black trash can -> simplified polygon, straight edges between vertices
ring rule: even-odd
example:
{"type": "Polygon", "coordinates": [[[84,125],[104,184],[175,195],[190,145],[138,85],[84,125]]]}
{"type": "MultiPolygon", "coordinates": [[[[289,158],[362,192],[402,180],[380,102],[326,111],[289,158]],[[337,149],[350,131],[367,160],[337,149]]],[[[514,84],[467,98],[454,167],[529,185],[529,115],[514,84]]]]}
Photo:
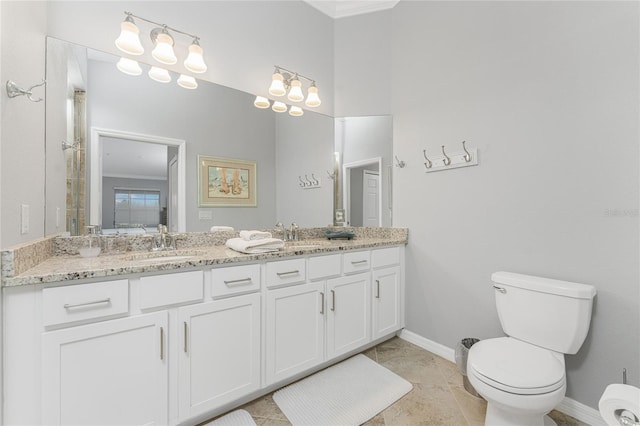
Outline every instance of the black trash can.
{"type": "Polygon", "coordinates": [[[472,395],[477,397],[481,397],[474,388],[469,381],[467,375],[467,361],[469,349],[476,343],[480,340],[476,338],[463,338],[459,343],[456,348],[455,353],[455,358],[457,366],[459,370],[463,377],[463,385],[466,391],[472,395]]]}

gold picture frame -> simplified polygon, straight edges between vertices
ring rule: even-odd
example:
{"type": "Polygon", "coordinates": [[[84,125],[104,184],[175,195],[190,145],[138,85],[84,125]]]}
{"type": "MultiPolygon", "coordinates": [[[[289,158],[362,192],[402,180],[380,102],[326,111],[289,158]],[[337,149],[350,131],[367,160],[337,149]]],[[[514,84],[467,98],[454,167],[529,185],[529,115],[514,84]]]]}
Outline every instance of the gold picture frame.
{"type": "Polygon", "coordinates": [[[252,161],[198,155],[198,207],[257,207],[256,162],[252,161]]]}

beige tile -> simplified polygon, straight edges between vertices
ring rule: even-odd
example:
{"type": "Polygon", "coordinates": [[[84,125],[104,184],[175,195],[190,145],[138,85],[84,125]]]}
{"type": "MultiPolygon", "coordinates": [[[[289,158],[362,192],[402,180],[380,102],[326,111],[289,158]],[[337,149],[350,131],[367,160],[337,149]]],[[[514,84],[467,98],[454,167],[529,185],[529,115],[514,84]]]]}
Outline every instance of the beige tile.
{"type": "Polygon", "coordinates": [[[565,414],[555,410],[548,414],[557,424],[559,426],[589,426],[589,425],[578,420],[565,414]]]}
{"type": "Polygon", "coordinates": [[[257,426],[289,426],[292,424],[287,420],[282,420],[267,418],[257,418],[259,419],[254,418],[255,423],[256,421],[257,426]]]}
{"type": "Polygon", "coordinates": [[[383,413],[385,412],[383,411],[374,417],[363,424],[363,426],[385,426],[385,422],[383,413]]]}
{"type": "Polygon", "coordinates": [[[386,425],[466,425],[467,423],[465,418],[457,407],[457,404],[451,393],[446,386],[415,384],[414,389],[383,412],[384,419],[386,425]]]}
{"type": "Polygon", "coordinates": [[[288,421],[286,417],[272,398],[272,394],[269,394],[248,403],[240,408],[246,410],[255,419],[259,418],[263,419],[280,420],[288,421]]]}
{"type": "Polygon", "coordinates": [[[459,408],[466,419],[470,423],[483,424],[486,414],[486,402],[483,398],[476,397],[467,392],[463,387],[450,386],[450,389],[457,403],[459,408]]]}
{"type": "Polygon", "coordinates": [[[374,361],[378,362],[377,355],[376,347],[373,347],[363,352],[362,354],[368,357],[374,361]]]}
{"type": "Polygon", "coordinates": [[[414,384],[439,385],[446,386],[447,382],[435,361],[433,356],[425,351],[408,354],[403,349],[396,355],[387,351],[384,356],[378,354],[379,363],[393,372],[414,384]]]}

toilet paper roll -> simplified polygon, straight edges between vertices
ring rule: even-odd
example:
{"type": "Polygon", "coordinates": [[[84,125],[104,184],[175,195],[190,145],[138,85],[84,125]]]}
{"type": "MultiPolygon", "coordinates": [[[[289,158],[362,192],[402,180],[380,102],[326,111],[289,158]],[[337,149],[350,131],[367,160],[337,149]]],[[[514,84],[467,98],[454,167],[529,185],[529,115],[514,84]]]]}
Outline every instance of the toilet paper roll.
{"type": "Polygon", "coordinates": [[[633,422],[638,423],[640,419],[640,389],[630,385],[622,384],[610,384],[605,390],[599,402],[599,410],[602,417],[609,426],[619,426],[626,423],[620,421],[620,416],[625,416],[633,422]]]}

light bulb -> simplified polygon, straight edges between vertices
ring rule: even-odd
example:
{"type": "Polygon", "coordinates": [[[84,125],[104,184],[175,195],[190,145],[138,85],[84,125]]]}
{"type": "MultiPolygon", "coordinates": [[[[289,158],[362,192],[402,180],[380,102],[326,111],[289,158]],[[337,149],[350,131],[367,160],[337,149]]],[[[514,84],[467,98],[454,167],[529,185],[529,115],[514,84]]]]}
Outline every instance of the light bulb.
{"type": "Polygon", "coordinates": [[[283,81],[283,77],[280,73],[276,72],[272,76],[272,81],[271,85],[269,89],[269,93],[274,96],[283,96],[286,92],[283,81]]]}
{"type": "Polygon", "coordinates": [[[318,90],[314,83],[311,83],[313,84],[309,87],[308,92],[307,98],[305,102],[305,105],[309,107],[316,107],[320,105],[321,101],[318,95],[318,90]]]}
{"type": "Polygon", "coordinates": [[[303,100],[304,96],[301,87],[301,83],[297,78],[291,81],[291,87],[288,95],[288,99],[294,102],[299,102],[303,100]]]}
{"type": "Polygon", "coordinates": [[[189,52],[188,57],[185,59],[184,64],[185,68],[195,73],[204,73],[207,69],[206,65],[203,58],[203,50],[199,44],[198,40],[196,38],[188,48],[189,52]]]}
{"type": "Polygon", "coordinates": [[[270,104],[269,100],[267,98],[260,96],[256,96],[256,98],[254,102],[254,106],[258,108],[263,109],[269,108],[270,104]]]}
{"type": "Polygon", "coordinates": [[[144,53],[144,49],[140,41],[138,28],[135,24],[131,16],[127,15],[125,19],[121,24],[121,32],[115,43],[119,50],[132,55],[140,55],[144,53]]]}
{"type": "Polygon", "coordinates": [[[153,31],[152,34],[156,33],[155,41],[156,45],[152,52],[152,57],[161,63],[169,65],[175,64],[177,62],[177,58],[173,50],[173,39],[169,33],[164,29],[159,32],[153,31]]]}
{"type": "Polygon", "coordinates": [[[288,111],[287,110],[287,105],[282,102],[278,101],[276,101],[273,103],[272,110],[280,113],[288,111]]]}
{"type": "Polygon", "coordinates": [[[304,113],[304,111],[298,106],[291,106],[289,113],[292,116],[302,116],[304,113]]]}
{"type": "Polygon", "coordinates": [[[178,85],[179,85],[184,88],[189,89],[195,89],[199,86],[198,85],[194,77],[182,74],[181,74],[177,81],[178,85]]]}
{"type": "Polygon", "coordinates": [[[136,76],[141,75],[142,71],[140,66],[137,61],[130,59],[122,57],[118,62],[116,66],[122,72],[129,75],[136,76]]]}
{"type": "Polygon", "coordinates": [[[171,77],[168,71],[168,70],[153,66],[155,67],[151,67],[150,71],[148,72],[148,76],[152,79],[159,82],[163,83],[167,83],[171,81],[171,77]]]}

